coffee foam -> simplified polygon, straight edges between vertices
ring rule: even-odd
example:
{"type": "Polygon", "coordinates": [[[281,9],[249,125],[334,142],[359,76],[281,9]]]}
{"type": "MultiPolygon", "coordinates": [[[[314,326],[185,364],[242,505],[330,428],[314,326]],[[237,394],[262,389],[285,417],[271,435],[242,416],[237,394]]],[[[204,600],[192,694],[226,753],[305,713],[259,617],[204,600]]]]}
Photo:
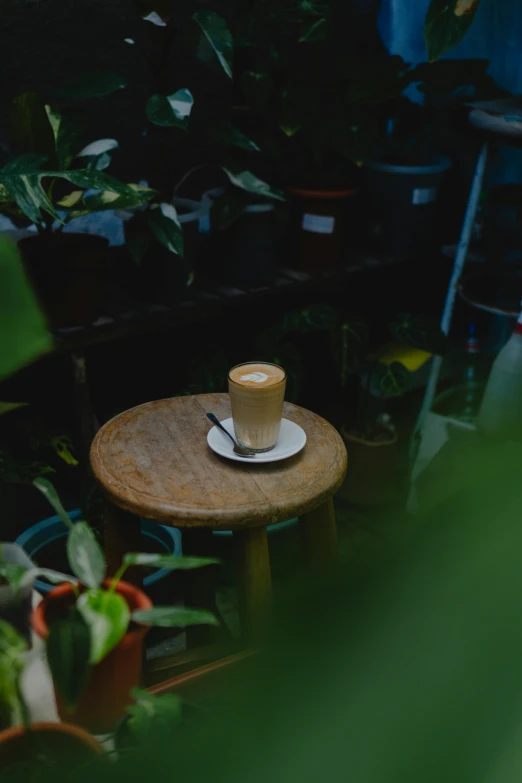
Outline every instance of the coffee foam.
{"type": "Polygon", "coordinates": [[[285,378],[285,371],[275,365],[259,363],[249,363],[233,368],[230,372],[230,379],[236,384],[250,388],[265,388],[282,382],[285,378]]]}

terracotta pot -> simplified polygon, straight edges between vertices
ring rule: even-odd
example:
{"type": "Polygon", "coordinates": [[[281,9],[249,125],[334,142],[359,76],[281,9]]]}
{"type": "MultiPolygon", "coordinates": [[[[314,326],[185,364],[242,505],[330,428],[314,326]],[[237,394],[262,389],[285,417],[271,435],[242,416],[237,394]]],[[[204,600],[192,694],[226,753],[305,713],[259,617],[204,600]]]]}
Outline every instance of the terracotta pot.
{"type": "Polygon", "coordinates": [[[52,328],[90,325],[96,318],[98,301],[102,284],[102,275],[108,244],[108,240],[103,237],[78,233],[55,233],[48,236],[39,235],[22,239],[18,244],[26,269],[47,319],[52,328]]]}
{"type": "MultiPolygon", "coordinates": [[[[61,701],[59,694],[55,691],[58,712],[61,719],[82,727],[96,734],[108,733],[114,728],[132,702],[130,692],[140,684],[144,643],[148,628],[132,622],[126,634],[116,647],[99,663],[92,668],[85,688],[73,715],[67,711],[61,701]]],[[[65,616],[69,607],[74,603],[75,597],[71,584],[63,584],[51,591],[32,613],[32,625],[35,632],[44,639],[48,636],[50,623],[65,616]]],[[[152,607],[152,603],[146,594],[126,582],[119,582],[116,591],[125,598],[131,611],[148,609],[152,607]]],[[[111,585],[110,579],[102,583],[106,589],[111,585]]]]}
{"type": "Polygon", "coordinates": [[[358,188],[325,191],[321,190],[308,190],[297,188],[291,188],[287,191],[294,197],[299,234],[299,254],[301,268],[311,272],[336,269],[340,265],[342,252],[342,244],[346,220],[347,202],[358,194],[358,188]]]}
{"type": "Polygon", "coordinates": [[[341,492],[346,499],[355,505],[376,507],[394,505],[401,500],[404,488],[400,470],[398,450],[399,446],[397,438],[386,442],[375,442],[367,441],[348,431],[343,431],[342,435],[347,447],[348,459],[348,468],[346,482],[341,492]]]}
{"type": "Polygon", "coordinates": [[[98,757],[104,756],[105,752],[103,748],[97,740],[81,728],[65,723],[38,722],[31,725],[30,733],[22,726],[10,728],[0,732],[0,769],[5,770],[8,764],[41,762],[38,757],[43,746],[49,754],[50,760],[56,763],[74,763],[83,764],[98,757]]]}

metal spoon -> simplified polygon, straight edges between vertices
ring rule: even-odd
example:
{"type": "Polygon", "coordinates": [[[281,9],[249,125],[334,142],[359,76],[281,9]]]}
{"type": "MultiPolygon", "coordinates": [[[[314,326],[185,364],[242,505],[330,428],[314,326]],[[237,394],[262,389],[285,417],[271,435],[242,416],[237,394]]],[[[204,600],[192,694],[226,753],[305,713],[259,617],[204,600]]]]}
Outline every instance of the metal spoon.
{"type": "Polygon", "coordinates": [[[243,457],[247,458],[251,458],[255,456],[255,452],[246,448],[239,446],[233,436],[224,428],[215,415],[211,413],[206,413],[209,420],[221,430],[231,439],[234,444],[233,451],[237,454],[243,457]]]}

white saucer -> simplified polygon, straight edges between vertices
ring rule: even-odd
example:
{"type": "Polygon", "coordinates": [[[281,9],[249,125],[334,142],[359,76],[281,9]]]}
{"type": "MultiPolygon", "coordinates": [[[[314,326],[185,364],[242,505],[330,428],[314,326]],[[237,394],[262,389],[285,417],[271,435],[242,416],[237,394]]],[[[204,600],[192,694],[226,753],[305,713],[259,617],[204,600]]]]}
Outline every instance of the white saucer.
{"type": "MultiPolygon", "coordinates": [[[[278,442],[272,450],[257,454],[253,457],[244,458],[233,451],[233,442],[216,426],[211,428],[207,436],[207,442],[211,449],[220,456],[237,461],[255,463],[269,463],[289,458],[302,450],[306,443],[306,435],[303,429],[295,423],[283,418],[281,422],[281,427],[278,442]]],[[[229,418],[221,422],[222,426],[234,437],[233,419],[229,418]]]]}

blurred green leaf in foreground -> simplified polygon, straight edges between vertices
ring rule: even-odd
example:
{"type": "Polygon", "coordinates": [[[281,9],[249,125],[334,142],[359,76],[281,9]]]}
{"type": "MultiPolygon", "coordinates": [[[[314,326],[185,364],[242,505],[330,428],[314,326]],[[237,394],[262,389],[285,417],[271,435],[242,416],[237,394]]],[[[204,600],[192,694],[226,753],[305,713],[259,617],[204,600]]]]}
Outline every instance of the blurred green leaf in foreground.
{"type": "Polygon", "coordinates": [[[445,499],[387,547],[371,557],[353,558],[335,583],[303,586],[277,597],[278,615],[274,637],[229,688],[229,706],[183,732],[179,743],[141,749],[138,756],[123,754],[116,765],[97,771],[97,781],[146,781],[149,769],[166,781],[229,783],[431,783],[509,783],[520,780],[521,758],[516,738],[522,723],[522,536],[521,446],[484,443],[477,445],[466,466],[467,480],[443,494],[445,499]]]}
{"type": "Polygon", "coordinates": [[[52,339],[24,271],[16,246],[5,237],[0,236],[0,381],[35,359],[52,348],[52,339]]]}

